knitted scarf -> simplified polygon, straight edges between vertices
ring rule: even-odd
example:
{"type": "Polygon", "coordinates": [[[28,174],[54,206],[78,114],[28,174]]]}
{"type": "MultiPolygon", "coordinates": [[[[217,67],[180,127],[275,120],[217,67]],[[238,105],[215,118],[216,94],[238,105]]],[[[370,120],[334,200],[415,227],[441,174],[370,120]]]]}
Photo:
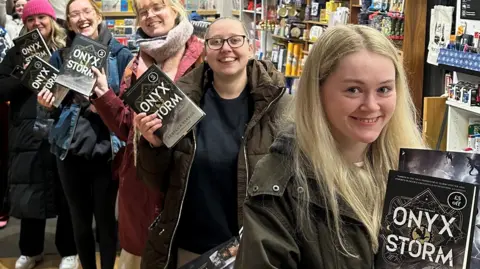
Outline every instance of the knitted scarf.
{"type": "Polygon", "coordinates": [[[185,47],[185,45],[192,35],[193,33],[193,26],[188,20],[184,19],[177,25],[169,31],[167,35],[158,37],[149,37],[145,34],[141,28],[138,29],[136,36],[136,41],[139,46],[140,51],[144,52],[155,60],[157,64],[162,64],[168,59],[172,57],[180,50],[185,47]]]}

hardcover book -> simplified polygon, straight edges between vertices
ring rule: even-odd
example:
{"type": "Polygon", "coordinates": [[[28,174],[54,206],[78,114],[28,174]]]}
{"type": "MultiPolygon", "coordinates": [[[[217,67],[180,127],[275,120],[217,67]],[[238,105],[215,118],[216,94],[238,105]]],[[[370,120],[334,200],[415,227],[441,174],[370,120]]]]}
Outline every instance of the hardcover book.
{"type": "MultiPolygon", "coordinates": [[[[401,149],[400,153],[399,170],[401,171],[435,177],[451,180],[470,183],[480,185],[480,154],[469,152],[452,152],[435,150],[419,149],[401,149]]],[[[470,269],[476,269],[480,268],[480,214],[477,213],[473,227],[474,233],[473,243],[471,247],[471,254],[470,269]]],[[[480,201],[477,200],[477,207],[480,206],[480,201]]]]}
{"type": "Polygon", "coordinates": [[[95,76],[91,68],[95,67],[100,70],[104,67],[108,56],[108,47],[94,40],[80,34],[77,34],[72,43],[71,48],[60,70],[56,83],[67,88],[75,91],[88,97],[92,94],[92,91],[96,81],[95,76]]]}
{"type": "Polygon", "coordinates": [[[15,47],[17,47],[22,56],[22,61],[24,66],[28,64],[35,55],[45,60],[49,59],[51,55],[50,49],[48,47],[41,33],[38,29],[35,29],[13,40],[15,47]]]}
{"type": "Polygon", "coordinates": [[[21,80],[22,85],[37,93],[45,87],[50,91],[53,87],[59,71],[57,69],[41,58],[37,56],[34,56],[23,73],[21,80]]]}
{"type": "Polygon", "coordinates": [[[443,268],[464,269],[469,268],[470,264],[472,243],[478,194],[478,186],[474,184],[391,170],[389,174],[387,189],[383,210],[382,223],[379,239],[379,249],[376,259],[375,269],[388,269],[399,268],[406,269],[443,268]]]}
{"type": "Polygon", "coordinates": [[[171,79],[155,65],[151,65],[124,94],[122,98],[126,104],[130,106],[136,113],[140,113],[144,112],[148,115],[155,114],[162,120],[162,127],[154,133],[161,139],[165,146],[170,148],[176,145],[205,115],[204,111],[199,107],[173,83],[171,79]]]}
{"type": "Polygon", "coordinates": [[[37,56],[34,56],[28,65],[21,78],[21,84],[25,86],[34,92],[37,93],[43,89],[46,89],[53,93],[55,99],[53,104],[56,108],[61,103],[68,92],[68,89],[60,86],[55,83],[59,70],[57,69],[41,58],[37,56]]]}
{"type": "Polygon", "coordinates": [[[179,269],[234,269],[234,264],[239,246],[239,241],[235,236],[229,240],[205,253],[197,258],[186,264],[180,267],[179,269]]]}

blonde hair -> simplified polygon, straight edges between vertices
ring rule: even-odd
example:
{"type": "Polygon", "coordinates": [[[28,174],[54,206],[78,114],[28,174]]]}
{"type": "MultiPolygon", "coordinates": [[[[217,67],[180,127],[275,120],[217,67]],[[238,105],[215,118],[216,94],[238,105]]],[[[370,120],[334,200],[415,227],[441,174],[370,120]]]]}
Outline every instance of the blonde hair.
{"type": "MultiPolygon", "coordinates": [[[[176,26],[180,21],[184,20],[188,20],[187,12],[183,4],[178,0],[152,0],[152,2],[156,2],[161,3],[172,8],[176,13],[177,11],[177,17],[175,22],[176,26]]],[[[133,9],[136,16],[138,19],[139,15],[138,13],[139,11],[139,0],[133,0],[133,9]]],[[[137,18],[136,23],[138,26],[138,20],[137,18]]]]}
{"type": "Polygon", "coordinates": [[[58,24],[54,19],[50,17],[49,16],[52,29],[49,36],[48,40],[46,40],[47,44],[51,49],[56,50],[57,50],[66,46],[66,42],[67,36],[65,29],[58,24]]]}
{"type": "Polygon", "coordinates": [[[345,255],[356,257],[343,238],[342,225],[340,214],[340,203],[344,203],[363,224],[369,236],[373,250],[376,252],[378,248],[378,236],[381,223],[381,216],[389,169],[397,169],[400,147],[424,147],[420,132],[416,123],[416,111],[410,94],[404,69],[398,57],[396,47],[379,31],[366,26],[356,25],[343,25],[330,28],[319,39],[308,56],[298,87],[294,106],[287,120],[296,124],[296,134],[293,165],[295,170],[295,178],[297,186],[303,186],[305,191],[301,194],[296,212],[298,221],[298,228],[306,238],[311,238],[314,224],[308,202],[313,192],[308,187],[308,175],[313,172],[316,184],[320,187],[320,193],[330,213],[326,214],[327,223],[335,243],[345,255]],[[387,57],[392,60],[396,71],[396,108],[391,119],[382,131],[379,137],[370,145],[365,157],[363,169],[356,166],[343,157],[331,132],[331,127],[326,117],[321,98],[322,85],[339,63],[345,56],[365,49],[371,52],[387,57]]]}

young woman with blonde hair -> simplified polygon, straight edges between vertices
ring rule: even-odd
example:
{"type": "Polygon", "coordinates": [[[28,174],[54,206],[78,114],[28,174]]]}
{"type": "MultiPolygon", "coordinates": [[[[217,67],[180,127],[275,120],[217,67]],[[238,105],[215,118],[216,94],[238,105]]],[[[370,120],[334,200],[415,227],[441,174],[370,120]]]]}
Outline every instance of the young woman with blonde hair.
{"type": "Polygon", "coordinates": [[[119,237],[122,250],[118,264],[118,269],[131,269],[140,268],[141,257],[147,242],[148,228],[162,208],[163,202],[159,190],[150,190],[137,176],[134,155],[136,131],[133,124],[134,112],[119,99],[124,93],[152,64],[156,64],[175,81],[187,74],[202,60],[203,43],[193,35],[193,26],[188,20],[182,4],[177,0],[136,0],[132,3],[137,17],[137,23],[140,27],[137,31],[137,43],[140,49],[138,55],[132,59],[126,68],[121,84],[119,96],[101,85],[105,85],[103,76],[97,72],[99,85],[95,90],[97,98],[92,101],[99,114],[108,127],[122,140],[127,142],[126,147],[115,157],[115,166],[120,181],[118,201],[119,223],[119,237]]]}
{"type": "Polygon", "coordinates": [[[324,33],[316,43],[307,60],[296,95],[295,107],[287,117],[287,124],[270,149],[270,154],[259,162],[249,185],[247,198],[244,207],[244,230],[235,268],[318,268],[372,268],[374,255],[378,248],[378,236],[386,183],[389,170],[397,168],[400,147],[424,147],[415,117],[415,108],[412,102],[403,67],[391,42],[376,30],[365,26],[350,25],[333,27],[324,33]]]}
{"type": "MultiPolygon", "coordinates": [[[[23,86],[18,77],[19,73],[13,71],[22,69],[25,65],[20,50],[16,46],[8,51],[4,60],[0,65],[0,102],[10,101],[9,110],[9,176],[10,216],[21,219],[19,247],[21,255],[15,265],[16,269],[34,268],[43,258],[46,219],[58,217],[57,222],[55,243],[62,259],[59,269],[78,269],[77,252],[73,236],[73,232],[69,208],[64,196],[55,161],[55,156],[50,153],[48,140],[44,137],[38,136],[34,132],[35,119],[38,115],[36,96],[31,90],[23,86]]],[[[30,0],[24,7],[22,19],[28,32],[38,28],[52,53],[64,47],[66,34],[55,21],[55,13],[47,0],[30,0]]]]}

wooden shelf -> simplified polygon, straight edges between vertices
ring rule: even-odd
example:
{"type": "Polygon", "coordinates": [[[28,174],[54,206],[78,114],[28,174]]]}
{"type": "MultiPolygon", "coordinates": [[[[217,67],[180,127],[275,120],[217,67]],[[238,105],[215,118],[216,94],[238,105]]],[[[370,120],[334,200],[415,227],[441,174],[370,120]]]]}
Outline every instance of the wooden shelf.
{"type": "Polygon", "coordinates": [[[306,42],[306,40],[293,38],[288,38],[276,35],[272,35],[272,38],[277,39],[279,39],[287,42],[298,43],[302,43],[306,42]]]}
{"type": "Polygon", "coordinates": [[[196,13],[197,13],[202,16],[213,16],[217,14],[218,13],[217,10],[205,10],[200,9],[196,10],[189,10],[189,12],[196,11],[196,13]]]}
{"type": "Polygon", "coordinates": [[[303,21],[303,23],[312,24],[319,25],[328,26],[328,23],[317,21],[303,21]]]}
{"type": "Polygon", "coordinates": [[[363,6],[358,4],[357,4],[352,4],[351,6],[356,8],[360,8],[363,6]]]}
{"type": "Polygon", "coordinates": [[[103,16],[106,17],[134,17],[136,16],[134,12],[103,12],[103,16]]]}

